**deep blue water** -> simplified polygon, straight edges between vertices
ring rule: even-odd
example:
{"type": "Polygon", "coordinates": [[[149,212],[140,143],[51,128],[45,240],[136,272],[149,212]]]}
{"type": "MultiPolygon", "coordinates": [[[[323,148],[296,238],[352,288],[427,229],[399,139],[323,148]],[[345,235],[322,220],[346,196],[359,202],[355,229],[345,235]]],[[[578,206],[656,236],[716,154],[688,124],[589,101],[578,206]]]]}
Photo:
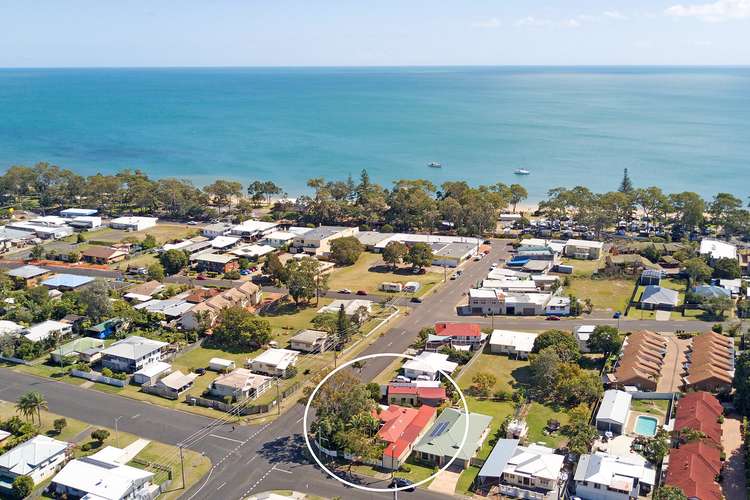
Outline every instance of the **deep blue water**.
{"type": "Polygon", "coordinates": [[[595,190],[615,189],[626,166],[637,186],[658,185],[669,191],[694,190],[708,196],[723,190],[746,197],[750,157],[750,68],[449,68],[151,69],[0,69],[0,167],[46,161],[87,174],[137,167],[156,177],[179,176],[203,184],[218,176],[247,182],[256,179],[274,179],[293,195],[305,190],[305,181],[311,177],[342,178],[366,168],[374,179],[387,184],[398,178],[428,178],[437,183],[463,178],[473,184],[522,181],[536,201],[551,187],[584,184],[595,190]],[[531,169],[532,175],[520,179],[511,172],[520,167],[531,169]],[[443,170],[427,168],[429,161],[441,161],[443,170]]]}

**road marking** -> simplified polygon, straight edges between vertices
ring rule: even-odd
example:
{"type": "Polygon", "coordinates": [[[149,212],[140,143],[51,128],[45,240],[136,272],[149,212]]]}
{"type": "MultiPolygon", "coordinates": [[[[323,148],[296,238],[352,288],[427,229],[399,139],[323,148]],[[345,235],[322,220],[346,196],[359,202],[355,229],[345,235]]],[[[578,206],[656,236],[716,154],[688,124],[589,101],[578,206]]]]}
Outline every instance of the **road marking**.
{"type": "Polygon", "coordinates": [[[393,341],[392,341],[388,343],[387,346],[388,347],[392,345],[393,343],[393,341]]]}
{"type": "Polygon", "coordinates": [[[273,466],[272,469],[273,470],[289,474],[293,474],[293,472],[278,468],[275,466],[273,466]]]}
{"type": "Polygon", "coordinates": [[[139,417],[140,417],[140,413],[136,414],[130,417],[131,419],[135,419],[139,417]]]}
{"type": "Polygon", "coordinates": [[[226,484],[226,482],[223,483],[219,486],[217,487],[217,491],[224,487],[226,484]]]}
{"type": "Polygon", "coordinates": [[[251,459],[246,462],[246,465],[248,465],[254,460],[257,458],[257,455],[254,455],[251,459]]]}
{"type": "Polygon", "coordinates": [[[296,424],[300,423],[301,421],[302,423],[303,418],[298,419],[295,423],[296,424]]]}
{"type": "Polygon", "coordinates": [[[210,438],[211,437],[222,439],[229,441],[233,441],[232,442],[244,444],[244,442],[242,441],[226,437],[214,434],[209,434],[210,438]]]}

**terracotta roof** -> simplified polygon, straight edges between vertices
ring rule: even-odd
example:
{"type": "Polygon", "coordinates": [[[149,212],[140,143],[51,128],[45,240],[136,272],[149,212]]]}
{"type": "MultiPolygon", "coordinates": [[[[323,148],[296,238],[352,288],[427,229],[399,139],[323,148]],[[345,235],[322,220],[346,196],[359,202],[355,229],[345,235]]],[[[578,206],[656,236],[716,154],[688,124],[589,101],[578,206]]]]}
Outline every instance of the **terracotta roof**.
{"type": "Polygon", "coordinates": [[[391,405],[378,416],[385,423],[378,433],[379,438],[389,443],[384,451],[385,455],[398,458],[415,443],[424,430],[430,423],[436,414],[436,408],[422,405],[419,409],[407,408],[396,405],[391,405]]]}
{"type": "Polygon", "coordinates": [[[719,416],[723,414],[723,408],[717,398],[707,392],[701,391],[687,394],[679,400],[676,412],[676,417],[674,427],[677,431],[686,428],[696,430],[701,432],[716,443],[721,443],[722,431],[722,425],[718,422],[719,416]]]}
{"type": "Polygon", "coordinates": [[[680,488],[688,498],[703,500],[722,500],[721,486],[715,480],[721,469],[720,452],[716,447],[703,442],[698,441],[683,445],[670,451],[669,458],[669,465],[665,483],[680,488]]]}
{"type": "Polygon", "coordinates": [[[437,335],[444,336],[481,336],[481,327],[479,324],[469,323],[452,323],[443,322],[439,323],[435,323],[435,330],[437,335]]]}
{"type": "Polygon", "coordinates": [[[716,380],[728,386],[732,384],[734,365],[734,348],[732,339],[723,335],[713,332],[708,332],[695,337],[691,345],[690,364],[685,382],[687,387],[711,380],[716,380]]]}
{"type": "Polygon", "coordinates": [[[388,390],[388,395],[393,394],[414,395],[420,398],[431,399],[446,399],[446,391],[444,387],[427,387],[407,386],[389,385],[388,390]]]}
{"type": "Polygon", "coordinates": [[[666,340],[660,335],[650,331],[644,330],[632,334],[627,337],[617,369],[614,374],[618,383],[627,385],[631,382],[642,380],[650,380],[655,384],[659,377],[663,363],[663,355],[666,345],[666,340]]]}
{"type": "Polygon", "coordinates": [[[185,300],[192,303],[198,303],[202,302],[208,298],[218,295],[221,292],[217,289],[213,288],[197,288],[192,290],[189,296],[185,300]]]}

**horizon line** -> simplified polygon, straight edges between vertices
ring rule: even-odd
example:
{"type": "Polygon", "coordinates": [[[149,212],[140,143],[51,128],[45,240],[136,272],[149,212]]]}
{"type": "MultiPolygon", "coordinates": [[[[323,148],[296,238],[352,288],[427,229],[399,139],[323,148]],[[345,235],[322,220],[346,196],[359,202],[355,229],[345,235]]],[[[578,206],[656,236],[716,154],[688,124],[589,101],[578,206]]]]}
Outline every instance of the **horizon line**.
{"type": "Polygon", "coordinates": [[[140,66],[136,65],[108,66],[0,66],[0,70],[56,70],[79,69],[86,70],[113,69],[369,69],[412,68],[671,68],[675,69],[706,68],[712,68],[739,69],[750,68],[750,63],[728,64],[657,64],[644,63],[640,64],[426,64],[358,65],[150,65],[140,66]]]}

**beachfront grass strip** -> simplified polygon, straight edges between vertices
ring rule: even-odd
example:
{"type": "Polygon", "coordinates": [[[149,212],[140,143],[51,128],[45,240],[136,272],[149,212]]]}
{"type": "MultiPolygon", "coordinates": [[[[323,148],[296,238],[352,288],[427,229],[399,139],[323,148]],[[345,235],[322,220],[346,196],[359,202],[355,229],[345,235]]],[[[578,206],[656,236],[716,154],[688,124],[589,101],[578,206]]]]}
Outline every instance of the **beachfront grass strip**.
{"type": "Polygon", "coordinates": [[[571,279],[571,285],[564,290],[581,301],[588,298],[592,301],[594,310],[613,311],[625,311],[633,289],[633,285],[632,281],[617,279],[596,279],[581,277],[571,279]]]}
{"type": "Polygon", "coordinates": [[[117,243],[127,239],[133,239],[140,240],[144,239],[146,235],[153,235],[159,245],[161,245],[172,240],[186,238],[199,232],[196,229],[187,225],[173,224],[157,224],[156,226],[140,231],[130,231],[114,229],[107,227],[84,233],[87,240],[105,243],[117,243]]]}
{"type": "Polygon", "coordinates": [[[402,266],[395,272],[384,263],[380,254],[363,252],[356,263],[352,266],[338,267],[331,273],[329,284],[331,290],[337,290],[345,288],[355,291],[364,290],[370,293],[386,293],[379,291],[380,283],[385,282],[396,282],[405,283],[411,281],[419,282],[423,287],[414,295],[421,296],[443,279],[442,273],[430,272],[423,274],[413,274],[410,267],[402,266]]]}

